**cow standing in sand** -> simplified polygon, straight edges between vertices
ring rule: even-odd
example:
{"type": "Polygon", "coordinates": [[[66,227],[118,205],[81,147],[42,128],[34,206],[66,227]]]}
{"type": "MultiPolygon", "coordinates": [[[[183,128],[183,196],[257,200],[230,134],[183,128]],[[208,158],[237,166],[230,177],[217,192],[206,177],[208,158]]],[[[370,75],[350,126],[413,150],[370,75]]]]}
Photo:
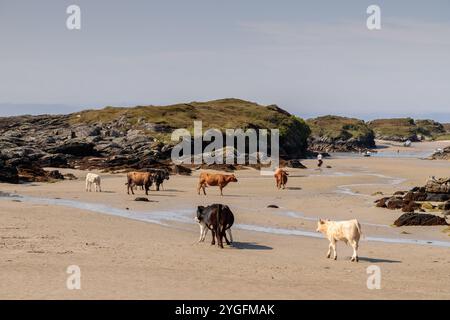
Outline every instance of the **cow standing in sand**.
{"type": "Polygon", "coordinates": [[[200,237],[199,242],[203,242],[209,229],[212,231],[212,240],[211,245],[215,245],[216,236],[219,247],[223,248],[223,243],[222,238],[225,238],[227,245],[230,245],[233,240],[230,227],[231,228],[234,222],[234,216],[228,206],[220,204],[215,204],[205,207],[200,205],[197,210],[196,220],[199,224],[200,228],[200,237]],[[226,231],[228,231],[230,237],[230,241],[228,240],[226,235],[226,231]]]}
{"type": "Polygon", "coordinates": [[[359,223],[356,219],[345,221],[333,221],[319,219],[318,223],[317,232],[320,232],[325,235],[328,240],[330,241],[329,248],[327,255],[327,259],[331,257],[331,251],[332,249],[334,252],[333,260],[337,260],[336,242],[340,240],[344,241],[346,244],[350,244],[353,249],[353,254],[351,260],[358,262],[359,259],[357,253],[359,242],[361,235],[361,227],[359,223]]]}
{"type": "Polygon", "coordinates": [[[92,186],[94,183],[95,188],[95,192],[101,192],[101,178],[99,175],[92,173],[88,173],[86,177],[86,192],[91,192],[92,190],[92,186]]]}
{"type": "Polygon", "coordinates": [[[136,186],[140,186],[144,187],[146,195],[148,195],[148,192],[151,186],[153,181],[152,178],[152,174],[148,172],[129,172],[127,175],[127,193],[129,193],[130,189],[133,195],[134,195],[133,187],[136,186]]]}
{"type": "Polygon", "coordinates": [[[276,185],[278,189],[285,189],[288,179],[288,175],[289,175],[286,171],[280,168],[279,168],[275,171],[274,176],[276,180],[276,185]]]}
{"type": "Polygon", "coordinates": [[[199,177],[198,192],[199,196],[200,195],[200,191],[202,188],[204,195],[206,195],[206,191],[205,190],[207,186],[219,186],[221,196],[223,196],[223,189],[228,183],[233,182],[238,182],[238,181],[234,174],[230,175],[220,174],[215,174],[202,172],[199,177]]]}

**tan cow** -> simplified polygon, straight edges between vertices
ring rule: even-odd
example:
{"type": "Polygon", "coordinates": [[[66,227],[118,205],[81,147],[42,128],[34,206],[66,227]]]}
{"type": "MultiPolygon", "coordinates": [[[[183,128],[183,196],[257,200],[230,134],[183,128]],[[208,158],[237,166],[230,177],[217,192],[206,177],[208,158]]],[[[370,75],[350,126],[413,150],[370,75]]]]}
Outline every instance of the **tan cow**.
{"type": "Polygon", "coordinates": [[[202,172],[199,177],[198,192],[199,196],[200,195],[200,191],[202,188],[204,195],[206,195],[206,191],[205,190],[207,186],[218,186],[220,190],[221,196],[223,196],[223,192],[222,191],[225,186],[227,186],[228,183],[233,182],[238,182],[238,181],[234,174],[231,175],[219,174],[208,173],[202,172]]]}
{"type": "Polygon", "coordinates": [[[350,244],[353,249],[353,254],[351,260],[358,262],[359,259],[357,253],[359,242],[361,235],[361,227],[359,223],[356,219],[345,221],[333,221],[319,219],[318,223],[317,232],[320,232],[325,235],[328,240],[330,241],[329,248],[327,255],[329,259],[331,255],[331,251],[333,248],[334,254],[333,260],[337,260],[336,242],[340,240],[344,241],[346,244],[350,244]]]}
{"type": "Polygon", "coordinates": [[[146,195],[148,195],[148,192],[153,182],[152,173],[146,172],[129,172],[127,175],[127,193],[129,193],[130,189],[133,195],[134,195],[133,187],[136,186],[140,186],[144,187],[146,195]]]}
{"type": "Polygon", "coordinates": [[[285,189],[286,184],[288,180],[288,176],[289,174],[284,170],[280,168],[279,168],[275,171],[274,176],[276,180],[276,184],[278,189],[282,188],[285,189]]]}

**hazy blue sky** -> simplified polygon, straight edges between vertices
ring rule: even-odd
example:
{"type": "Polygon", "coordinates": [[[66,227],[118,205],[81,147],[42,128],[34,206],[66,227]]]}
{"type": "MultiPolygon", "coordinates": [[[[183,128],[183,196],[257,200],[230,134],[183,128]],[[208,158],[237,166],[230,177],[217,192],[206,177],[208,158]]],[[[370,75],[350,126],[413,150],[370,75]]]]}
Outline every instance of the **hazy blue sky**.
{"type": "Polygon", "coordinates": [[[232,0],[222,1],[207,0],[121,1],[103,0],[43,1],[0,0],[0,115],[24,113],[60,113],[108,105],[165,104],[233,97],[251,100],[263,104],[277,104],[295,114],[306,117],[321,114],[342,114],[368,118],[399,115],[426,116],[450,122],[450,0],[421,1],[331,0],[299,1],[232,0]],[[66,27],[66,7],[72,4],[80,5],[82,12],[82,30],[69,32],[66,27]],[[378,4],[382,11],[382,31],[369,31],[366,27],[366,10],[369,4],[378,4]]]}

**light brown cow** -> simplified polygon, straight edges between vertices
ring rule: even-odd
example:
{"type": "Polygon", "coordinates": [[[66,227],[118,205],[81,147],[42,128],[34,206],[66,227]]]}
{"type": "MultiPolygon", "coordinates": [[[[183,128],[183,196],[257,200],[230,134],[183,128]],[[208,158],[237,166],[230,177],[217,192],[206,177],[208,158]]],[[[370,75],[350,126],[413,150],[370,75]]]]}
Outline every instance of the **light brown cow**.
{"type": "Polygon", "coordinates": [[[199,177],[198,192],[199,196],[200,195],[200,191],[202,188],[204,195],[206,195],[206,191],[205,190],[207,186],[218,186],[220,190],[221,196],[223,196],[223,192],[222,191],[225,186],[227,186],[228,183],[233,182],[238,182],[238,181],[234,174],[230,175],[220,174],[215,174],[202,172],[199,177]]]}
{"type": "Polygon", "coordinates": [[[275,171],[274,176],[276,180],[276,184],[278,189],[282,188],[285,189],[286,184],[288,180],[288,176],[289,174],[284,170],[280,168],[279,168],[275,171]]]}
{"type": "Polygon", "coordinates": [[[133,187],[136,186],[140,186],[144,187],[146,195],[148,195],[148,192],[153,182],[153,180],[152,173],[146,172],[129,172],[127,175],[127,193],[129,193],[130,189],[133,195],[134,195],[133,187]]]}
{"type": "Polygon", "coordinates": [[[353,249],[353,254],[351,260],[358,262],[359,259],[357,253],[359,242],[361,235],[361,227],[359,223],[356,219],[345,221],[333,221],[319,219],[318,223],[317,232],[320,232],[325,235],[330,242],[327,258],[330,258],[332,248],[334,252],[333,260],[337,259],[336,243],[339,239],[343,241],[347,244],[350,244],[353,249]]]}

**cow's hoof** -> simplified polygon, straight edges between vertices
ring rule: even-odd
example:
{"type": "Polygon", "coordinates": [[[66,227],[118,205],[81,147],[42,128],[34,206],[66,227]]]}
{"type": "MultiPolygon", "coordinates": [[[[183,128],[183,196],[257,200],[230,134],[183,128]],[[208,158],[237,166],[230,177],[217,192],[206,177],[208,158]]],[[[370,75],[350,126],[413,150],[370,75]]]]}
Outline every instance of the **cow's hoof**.
{"type": "Polygon", "coordinates": [[[334,260],[337,260],[337,256],[336,257],[335,255],[334,260]]]}
{"type": "Polygon", "coordinates": [[[326,258],[329,259],[330,257],[330,255],[327,255],[326,258]]]}

